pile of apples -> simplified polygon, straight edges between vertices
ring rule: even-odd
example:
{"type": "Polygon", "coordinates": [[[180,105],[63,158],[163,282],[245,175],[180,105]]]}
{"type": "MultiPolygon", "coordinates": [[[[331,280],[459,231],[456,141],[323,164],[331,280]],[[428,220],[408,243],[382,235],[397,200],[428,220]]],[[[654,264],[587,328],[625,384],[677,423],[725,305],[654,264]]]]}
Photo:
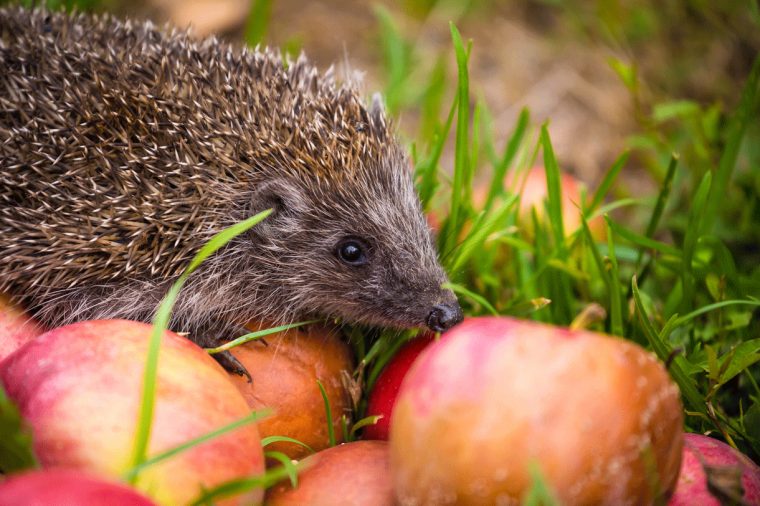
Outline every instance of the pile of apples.
{"type": "Polygon", "coordinates": [[[679,392],[656,357],[629,341],[582,330],[571,330],[503,317],[470,318],[438,339],[426,334],[407,343],[382,372],[369,396],[367,415],[381,415],[379,423],[365,427],[363,439],[330,447],[325,405],[317,380],[323,385],[330,403],[334,436],[342,442],[341,417],[352,406],[345,377],[355,369],[350,351],[334,329],[315,325],[306,330],[293,329],[232,350],[253,375],[253,383],[227,373],[203,350],[185,338],[166,331],[161,345],[154,419],[147,455],[155,455],[270,406],[275,415],[212,439],[143,469],[129,486],[124,480],[130,468],[145,359],[151,328],[148,324],[117,320],[82,322],[46,332],[6,300],[0,311],[0,381],[30,427],[40,470],[8,475],[0,484],[0,505],[69,504],[189,505],[203,492],[223,483],[261,475],[268,463],[262,448],[262,436],[289,436],[305,445],[280,440],[266,446],[302,463],[295,489],[287,479],[266,491],[259,488],[214,503],[234,505],[266,503],[276,505],[509,504],[522,502],[539,480],[560,504],[720,504],[711,476],[726,466],[740,477],[723,493],[743,498],[746,504],[760,504],[760,469],[746,457],[714,438],[682,433],[683,415],[679,392]]]}
{"type": "MultiPolygon", "coordinates": [[[[278,440],[264,449],[296,459],[329,446],[328,424],[321,384],[330,403],[336,442],[342,442],[341,419],[348,410],[351,401],[342,376],[355,370],[350,350],[335,329],[317,325],[266,336],[266,342],[252,341],[231,351],[253,375],[253,382],[227,372],[204,350],[180,335],[165,331],[160,348],[154,414],[147,454],[151,458],[249,416],[251,412],[273,407],[276,414],[216,437],[140,470],[130,489],[124,483],[133,467],[134,441],[141,401],[144,370],[152,325],[124,320],[86,321],[46,331],[5,297],[0,300],[0,385],[17,407],[32,433],[34,452],[42,470],[0,478],[0,505],[61,504],[84,505],[119,504],[189,505],[204,491],[230,481],[260,476],[267,466],[261,440],[270,436],[284,436],[298,440],[301,444],[278,440]],[[132,499],[143,496],[142,503],[132,499]]],[[[259,488],[214,504],[244,505],[261,503],[265,491],[259,488]]]]}

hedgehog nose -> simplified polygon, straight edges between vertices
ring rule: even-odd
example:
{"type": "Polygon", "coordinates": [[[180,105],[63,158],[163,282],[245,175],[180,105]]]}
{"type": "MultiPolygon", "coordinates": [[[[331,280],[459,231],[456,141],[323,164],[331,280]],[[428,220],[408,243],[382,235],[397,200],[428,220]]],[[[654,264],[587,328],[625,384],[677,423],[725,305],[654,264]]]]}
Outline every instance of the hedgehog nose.
{"type": "Polygon", "coordinates": [[[429,328],[435,332],[442,332],[447,330],[463,320],[463,313],[457,301],[437,305],[433,307],[428,316],[426,321],[429,328]]]}

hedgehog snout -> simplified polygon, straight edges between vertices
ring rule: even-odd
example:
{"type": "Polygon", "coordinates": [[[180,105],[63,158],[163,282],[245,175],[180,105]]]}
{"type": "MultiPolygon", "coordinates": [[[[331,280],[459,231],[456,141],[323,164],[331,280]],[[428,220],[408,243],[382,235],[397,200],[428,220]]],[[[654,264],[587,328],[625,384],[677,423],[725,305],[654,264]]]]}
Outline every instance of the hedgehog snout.
{"type": "Polygon", "coordinates": [[[433,332],[443,332],[459,323],[463,320],[463,315],[460,304],[455,300],[433,306],[426,320],[427,325],[433,332]]]}

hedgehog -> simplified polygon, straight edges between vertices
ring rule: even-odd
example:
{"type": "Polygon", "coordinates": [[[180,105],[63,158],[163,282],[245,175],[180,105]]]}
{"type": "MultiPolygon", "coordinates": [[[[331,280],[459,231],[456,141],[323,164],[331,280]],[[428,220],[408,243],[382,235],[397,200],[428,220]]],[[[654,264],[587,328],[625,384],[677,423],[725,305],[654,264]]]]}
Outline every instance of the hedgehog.
{"type": "MultiPolygon", "coordinates": [[[[322,73],[302,55],[294,61],[269,48],[247,49],[212,38],[197,40],[187,31],[104,15],[70,14],[12,7],[0,9],[0,288],[26,305],[43,324],[53,327],[81,320],[117,318],[150,321],[166,292],[201,246],[220,230],[269,208],[273,211],[266,219],[219,250],[190,277],[177,301],[170,326],[206,348],[241,335],[245,322],[287,323],[310,318],[329,318],[349,323],[401,329],[427,326],[434,331],[444,331],[462,320],[462,312],[441,265],[414,186],[412,168],[377,95],[365,103],[355,79],[338,79],[332,69],[322,73]]],[[[214,355],[231,372],[249,374],[228,352],[214,355]]]]}

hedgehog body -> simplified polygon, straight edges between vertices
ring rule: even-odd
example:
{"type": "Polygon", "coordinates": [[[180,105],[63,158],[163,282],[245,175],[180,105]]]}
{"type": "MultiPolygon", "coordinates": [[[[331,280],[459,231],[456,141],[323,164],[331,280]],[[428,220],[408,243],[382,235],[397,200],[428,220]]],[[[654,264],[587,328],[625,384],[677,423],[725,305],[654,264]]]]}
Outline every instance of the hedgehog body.
{"type": "Polygon", "coordinates": [[[271,216],[206,261],[191,278],[178,301],[172,326],[206,345],[225,327],[254,319],[277,323],[315,316],[339,317],[348,321],[397,327],[430,326],[440,331],[462,318],[453,293],[440,287],[446,281],[416,195],[408,162],[377,102],[365,107],[353,83],[337,83],[330,73],[320,74],[303,56],[294,62],[284,61],[276,51],[238,49],[214,39],[196,41],[184,32],[159,29],[150,23],[13,8],[0,9],[0,205],[0,289],[23,299],[46,325],[58,325],[84,319],[121,317],[149,321],[165,292],[203,243],[220,230],[267,208],[275,209],[271,216]]]}

